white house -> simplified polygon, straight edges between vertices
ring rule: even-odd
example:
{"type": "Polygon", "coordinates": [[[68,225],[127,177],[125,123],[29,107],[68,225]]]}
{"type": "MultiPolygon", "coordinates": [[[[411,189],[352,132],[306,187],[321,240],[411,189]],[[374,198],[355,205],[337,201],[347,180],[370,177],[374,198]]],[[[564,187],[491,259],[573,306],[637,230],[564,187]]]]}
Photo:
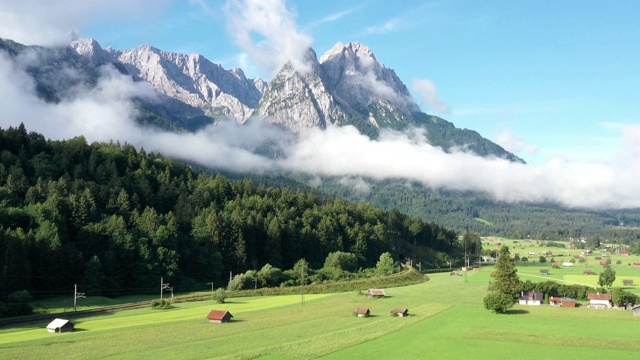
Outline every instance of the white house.
{"type": "Polygon", "coordinates": [[[542,305],[544,302],[544,297],[543,293],[539,292],[521,292],[521,296],[519,298],[519,304],[522,305],[542,305]]]}
{"type": "Polygon", "coordinates": [[[611,308],[612,306],[611,298],[611,294],[589,293],[588,292],[589,307],[596,308],[611,308]]]}
{"type": "Polygon", "coordinates": [[[570,267],[574,266],[574,263],[568,262],[564,262],[563,261],[562,266],[566,267],[570,267]]]}

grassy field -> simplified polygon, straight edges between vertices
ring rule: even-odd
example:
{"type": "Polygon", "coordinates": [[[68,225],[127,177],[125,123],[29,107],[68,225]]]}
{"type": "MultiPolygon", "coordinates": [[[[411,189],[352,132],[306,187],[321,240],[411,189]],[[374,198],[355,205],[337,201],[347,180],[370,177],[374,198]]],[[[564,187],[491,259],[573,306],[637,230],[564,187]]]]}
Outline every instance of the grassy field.
{"type": "MultiPolygon", "coordinates": [[[[546,306],[538,307],[517,305],[507,315],[496,315],[484,309],[482,303],[492,269],[488,267],[468,272],[467,277],[444,274],[429,274],[430,281],[415,285],[387,289],[387,297],[383,299],[369,299],[356,292],[329,294],[305,295],[305,304],[301,305],[301,295],[290,295],[233,299],[222,305],[207,301],[175,304],[173,309],[162,311],[147,308],[74,319],[77,331],[72,333],[53,334],[46,332],[45,323],[22,328],[0,329],[0,359],[60,358],[167,359],[235,358],[240,359],[293,359],[316,358],[343,359],[372,357],[386,359],[406,357],[464,358],[468,359],[509,358],[527,359],[596,358],[637,359],[640,346],[636,336],[640,320],[627,311],[617,310],[570,309],[546,306]],[[226,324],[211,324],[204,317],[213,308],[229,310],[234,316],[234,322],[226,324]],[[396,307],[407,307],[411,315],[406,318],[390,317],[389,310],[396,307]],[[351,313],[354,307],[368,307],[373,315],[368,318],[356,318],[351,313]]],[[[550,268],[549,264],[532,263],[518,268],[521,279],[569,281],[595,285],[597,275],[581,275],[585,265],[576,263],[574,268],[553,269],[548,277],[539,275],[539,268],[550,268]]],[[[613,267],[619,273],[618,280],[640,276],[640,271],[623,264],[616,266],[614,256],[613,267]]],[[[598,273],[601,268],[595,261],[591,268],[598,273]]],[[[632,264],[640,260],[626,256],[632,264]]]]}

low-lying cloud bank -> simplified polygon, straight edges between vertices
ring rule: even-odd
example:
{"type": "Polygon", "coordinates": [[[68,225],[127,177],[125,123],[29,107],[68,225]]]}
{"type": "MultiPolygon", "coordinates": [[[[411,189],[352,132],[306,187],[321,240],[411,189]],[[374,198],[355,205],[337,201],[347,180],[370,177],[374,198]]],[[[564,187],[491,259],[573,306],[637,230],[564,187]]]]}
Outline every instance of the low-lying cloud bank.
{"type": "Polygon", "coordinates": [[[135,120],[137,112],[131,100],[135,97],[154,101],[154,91],[147,83],[136,82],[112,69],[105,68],[96,86],[90,89],[77,89],[68,94],[75,94],[55,104],[45,102],[36,96],[34,82],[19,63],[0,52],[0,127],[5,128],[23,123],[29,131],[37,131],[52,139],[66,139],[82,135],[90,142],[116,140],[212,168],[242,173],[255,172],[288,171],[305,173],[316,179],[321,176],[334,176],[342,178],[345,185],[369,191],[368,184],[362,179],[402,179],[419,183],[433,189],[481,192],[498,201],[513,202],[552,202],[565,206],[603,209],[640,208],[640,131],[639,125],[625,127],[621,141],[626,151],[608,162],[580,163],[554,159],[542,165],[525,165],[497,158],[483,158],[467,152],[445,153],[442,149],[426,144],[424,133],[417,129],[407,132],[383,132],[378,140],[373,140],[361,134],[354,127],[331,127],[325,130],[313,128],[294,136],[259,120],[252,121],[243,126],[230,122],[215,127],[211,126],[196,133],[179,134],[139,127],[135,120]]]}

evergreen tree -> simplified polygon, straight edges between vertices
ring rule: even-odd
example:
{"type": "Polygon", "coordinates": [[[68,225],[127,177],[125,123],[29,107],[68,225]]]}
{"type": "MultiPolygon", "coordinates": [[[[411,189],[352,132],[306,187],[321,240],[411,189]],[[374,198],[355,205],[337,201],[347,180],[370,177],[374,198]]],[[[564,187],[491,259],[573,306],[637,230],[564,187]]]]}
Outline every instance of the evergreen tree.
{"type": "Polygon", "coordinates": [[[495,266],[493,275],[494,279],[493,283],[489,287],[490,291],[501,293],[513,298],[514,304],[518,297],[520,283],[514,261],[507,250],[501,249],[495,266]]]}
{"type": "Polygon", "coordinates": [[[510,255],[507,248],[503,246],[500,250],[493,275],[495,281],[489,285],[489,292],[484,299],[484,304],[486,309],[491,310],[497,313],[503,313],[514,305],[518,298],[518,294],[520,287],[520,282],[517,275],[517,270],[515,267],[515,262],[510,255]]]}

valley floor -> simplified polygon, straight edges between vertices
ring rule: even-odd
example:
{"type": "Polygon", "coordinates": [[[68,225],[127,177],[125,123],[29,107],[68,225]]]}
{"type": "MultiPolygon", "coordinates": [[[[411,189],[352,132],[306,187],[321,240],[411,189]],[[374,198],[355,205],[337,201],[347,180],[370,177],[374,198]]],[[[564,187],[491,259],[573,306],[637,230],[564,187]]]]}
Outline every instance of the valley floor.
{"type": "Polygon", "coordinates": [[[387,289],[387,298],[371,300],[356,292],[320,295],[305,295],[303,306],[300,295],[233,299],[225,304],[215,304],[211,301],[176,304],[174,309],[163,311],[144,309],[124,311],[101,316],[73,319],[77,329],[74,333],[52,334],[47,332],[44,324],[27,328],[0,330],[0,357],[8,359],[44,358],[191,359],[213,358],[268,359],[326,358],[330,359],[422,357],[479,359],[516,357],[520,359],[597,358],[636,359],[640,348],[636,330],[640,321],[628,311],[614,310],[567,309],[547,306],[517,306],[505,315],[497,315],[483,309],[482,302],[489,279],[490,269],[470,271],[467,279],[447,274],[430,274],[430,281],[416,285],[387,289]],[[229,310],[234,316],[234,321],[226,324],[210,324],[205,317],[213,308],[229,310]],[[357,318],[351,314],[354,307],[368,307],[373,315],[368,318],[357,318]],[[390,317],[390,308],[408,308],[411,316],[404,318],[390,317]]]}

